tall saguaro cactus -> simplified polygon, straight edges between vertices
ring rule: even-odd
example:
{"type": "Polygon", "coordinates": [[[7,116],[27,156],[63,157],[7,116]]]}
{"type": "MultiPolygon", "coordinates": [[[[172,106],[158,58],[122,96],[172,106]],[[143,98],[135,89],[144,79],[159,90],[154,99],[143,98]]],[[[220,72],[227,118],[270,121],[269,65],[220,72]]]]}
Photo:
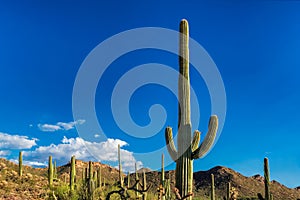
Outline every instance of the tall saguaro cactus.
{"type": "Polygon", "coordinates": [[[214,174],[211,174],[211,200],[215,200],[215,187],[214,178],[214,174]]]}
{"type": "Polygon", "coordinates": [[[48,181],[49,187],[52,187],[53,183],[53,169],[52,156],[49,156],[48,167],[48,181]]]}
{"type": "Polygon", "coordinates": [[[70,170],[70,190],[72,191],[74,190],[75,180],[76,173],[75,162],[75,156],[73,156],[71,157],[71,161],[70,165],[71,163],[70,170]]]}
{"type": "Polygon", "coordinates": [[[264,177],[265,193],[265,197],[264,199],[260,193],[258,193],[258,198],[261,200],[269,200],[273,199],[273,195],[270,192],[270,174],[268,158],[264,158],[264,177]]]}
{"type": "Polygon", "coordinates": [[[164,154],[162,154],[161,163],[161,181],[163,196],[162,194],[161,200],[165,200],[165,185],[166,187],[165,181],[165,177],[164,162],[164,154]]]}
{"type": "Polygon", "coordinates": [[[270,200],[270,187],[269,189],[270,183],[270,176],[269,167],[268,158],[264,158],[264,176],[265,192],[265,200],[270,200]]]}
{"type": "Polygon", "coordinates": [[[120,186],[123,187],[123,184],[124,180],[123,182],[122,168],[121,160],[120,149],[120,144],[118,144],[118,155],[119,169],[119,176],[120,186]]]}
{"type": "Polygon", "coordinates": [[[22,151],[20,151],[19,154],[19,175],[21,178],[22,174],[22,168],[23,162],[22,155],[22,151]]]}
{"type": "Polygon", "coordinates": [[[182,20],[180,23],[180,33],[179,60],[180,70],[178,88],[179,107],[178,124],[178,130],[177,143],[179,147],[175,148],[171,127],[167,127],[165,131],[166,142],[170,156],[176,163],[176,187],[179,191],[181,197],[188,197],[189,200],[192,200],[193,177],[193,159],[197,159],[203,157],[208,152],[212,145],[216,136],[218,124],[218,118],[214,115],[210,117],[208,131],[204,140],[199,147],[200,137],[200,132],[195,130],[193,140],[191,140],[191,130],[190,107],[190,91],[189,68],[189,33],[187,20],[182,20]]]}

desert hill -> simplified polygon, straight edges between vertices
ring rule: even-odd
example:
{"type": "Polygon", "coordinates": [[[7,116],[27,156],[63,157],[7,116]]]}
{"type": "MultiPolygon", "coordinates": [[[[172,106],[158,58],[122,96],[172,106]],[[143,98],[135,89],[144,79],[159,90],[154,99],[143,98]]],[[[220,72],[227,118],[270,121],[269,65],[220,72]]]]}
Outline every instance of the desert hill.
{"type": "MultiPolygon", "coordinates": [[[[10,200],[43,199],[49,198],[49,190],[47,186],[47,168],[33,168],[28,166],[24,166],[22,178],[18,177],[18,165],[5,159],[1,158],[0,161],[0,199],[10,200]]],[[[199,199],[209,199],[210,189],[210,178],[213,173],[215,177],[215,186],[217,199],[222,199],[226,192],[226,183],[229,181],[236,190],[240,199],[255,199],[257,193],[264,193],[264,178],[259,175],[255,175],[251,177],[247,177],[229,168],[218,166],[209,170],[196,172],[194,174],[195,197],[202,197],[199,199]]],[[[271,190],[275,200],[295,200],[300,198],[300,191],[299,187],[294,189],[288,188],[276,181],[272,181],[271,186],[271,190]]],[[[93,168],[96,169],[101,168],[102,176],[106,185],[112,185],[118,181],[118,171],[116,168],[97,162],[93,162],[93,168]]],[[[149,191],[155,194],[157,189],[159,186],[161,173],[156,171],[145,169],[147,179],[147,183],[152,185],[149,191]]],[[[70,162],[65,165],[57,167],[57,175],[58,179],[53,183],[57,185],[59,181],[64,182],[68,185],[69,179],[70,162]]],[[[80,180],[82,176],[82,172],[88,167],[88,163],[80,160],[76,160],[76,179],[80,180]]],[[[174,187],[175,181],[175,172],[173,171],[166,171],[165,177],[170,179],[171,187],[174,187]]],[[[131,184],[133,184],[135,179],[135,174],[130,175],[131,184]]],[[[138,171],[139,177],[141,180],[143,168],[138,171]]],[[[125,183],[127,179],[124,173],[125,183]]]]}

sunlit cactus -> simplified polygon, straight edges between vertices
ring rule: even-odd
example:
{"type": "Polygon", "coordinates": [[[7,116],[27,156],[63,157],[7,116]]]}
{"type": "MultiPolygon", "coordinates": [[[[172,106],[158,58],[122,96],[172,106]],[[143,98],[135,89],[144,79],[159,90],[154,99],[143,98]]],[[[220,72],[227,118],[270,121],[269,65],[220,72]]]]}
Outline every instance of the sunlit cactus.
{"type": "Polygon", "coordinates": [[[162,194],[161,200],[165,200],[165,186],[166,188],[165,181],[165,177],[164,162],[164,154],[162,154],[161,163],[161,181],[163,196],[162,194]]]}
{"type": "Polygon", "coordinates": [[[123,187],[123,182],[125,181],[123,181],[122,166],[121,161],[120,148],[120,144],[118,144],[118,156],[119,170],[119,178],[120,186],[123,187]]]}
{"type": "Polygon", "coordinates": [[[268,158],[264,158],[264,177],[265,193],[265,198],[263,198],[263,197],[259,192],[258,194],[258,198],[261,200],[269,200],[273,199],[273,195],[270,192],[270,174],[268,158]]]}
{"type": "Polygon", "coordinates": [[[22,155],[22,151],[20,151],[19,154],[19,175],[21,178],[22,175],[22,171],[23,173],[22,168],[23,162],[22,155]]]}
{"type": "Polygon", "coordinates": [[[142,190],[143,190],[142,194],[142,198],[143,200],[147,200],[147,185],[146,174],[144,170],[143,173],[143,179],[142,190]]]}
{"type": "Polygon", "coordinates": [[[99,167],[97,171],[97,188],[98,186],[101,190],[102,184],[102,180],[101,171],[101,167],[99,167]]]}
{"type": "Polygon", "coordinates": [[[75,162],[75,156],[73,156],[71,157],[70,170],[70,190],[72,191],[74,190],[75,180],[76,173],[75,162]]]}
{"type": "Polygon", "coordinates": [[[196,130],[192,141],[191,136],[191,130],[190,107],[190,95],[189,60],[189,33],[187,20],[182,20],[180,23],[180,44],[179,49],[180,53],[179,60],[180,70],[178,88],[179,108],[178,123],[177,150],[173,141],[172,128],[168,126],[165,131],[166,142],[170,156],[176,163],[176,187],[179,191],[180,197],[186,197],[190,200],[192,199],[193,177],[193,159],[197,159],[202,157],[209,151],[213,144],[215,139],[218,126],[218,119],[216,115],[211,116],[209,122],[208,131],[204,140],[199,147],[200,137],[200,132],[196,130]]]}
{"type": "Polygon", "coordinates": [[[49,156],[48,167],[48,181],[49,187],[52,187],[53,183],[53,169],[52,156],[49,156]]]}
{"type": "Polygon", "coordinates": [[[53,164],[53,178],[56,179],[57,177],[57,170],[56,161],[54,161],[53,164]]]}
{"type": "Polygon", "coordinates": [[[214,174],[211,174],[211,200],[215,200],[215,187],[214,178],[214,174]]]}

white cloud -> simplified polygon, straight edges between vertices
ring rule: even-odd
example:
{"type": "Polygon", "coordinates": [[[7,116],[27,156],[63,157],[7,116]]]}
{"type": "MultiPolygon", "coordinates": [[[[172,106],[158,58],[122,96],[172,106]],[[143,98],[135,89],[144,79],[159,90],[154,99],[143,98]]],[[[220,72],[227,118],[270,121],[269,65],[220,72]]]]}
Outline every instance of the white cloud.
{"type": "Polygon", "coordinates": [[[57,125],[45,124],[38,124],[38,128],[42,131],[47,132],[52,132],[56,131],[61,130],[61,127],[57,125]]]}
{"type": "Polygon", "coordinates": [[[82,119],[71,122],[65,123],[67,122],[58,122],[55,124],[38,124],[38,128],[42,131],[47,132],[52,132],[60,130],[69,130],[74,129],[76,125],[80,125],[86,122],[84,121],[86,120],[80,120],[82,119]]]}
{"type": "Polygon", "coordinates": [[[12,135],[5,133],[0,132],[0,148],[5,149],[29,149],[34,146],[38,144],[36,144],[37,139],[35,138],[29,139],[28,136],[12,135]]]}
{"type": "Polygon", "coordinates": [[[10,154],[10,151],[4,150],[0,150],[0,156],[6,156],[10,154]]]}
{"type": "Polygon", "coordinates": [[[95,134],[94,136],[95,138],[99,138],[101,136],[99,134],[95,134]]]}
{"type": "MultiPolygon", "coordinates": [[[[45,163],[34,161],[23,160],[23,165],[32,166],[39,167],[43,167],[48,166],[48,163],[45,163]]],[[[18,160],[14,159],[10,159],[10,161],[15,163],[18,164],[19,162],[18,160]]]]}
{"type": "MultiPolygon", "coordinates": [[[[103,162],[104,161],[112,162],[116,162],[118,158],[117,151],[118,144],[122,147],[128,145],[126,142],[118,139],[108,139],[103,142],[92,142],[86,141],[79,137],[75,138],[68,138],[64,137],[62,140],[62,143],[56,145],[52,144],[48,146],[41,146],[37,148],[33,151],[28,151],[23,153],[24,156],[30,158],[30,160],[40,162],[44,161],[50,155],[52,155],[54,159],[59,161],[65,163],[69,161],[71,156],[74,155],[78,159],[86,161],[90,160],[103,162]]],[[[124,171],[134,171],[134,164],[136,161],[141,168],[142,162],[136,160],[133,155],[133,152],[121,149],[121,157],[124,171]]]]}

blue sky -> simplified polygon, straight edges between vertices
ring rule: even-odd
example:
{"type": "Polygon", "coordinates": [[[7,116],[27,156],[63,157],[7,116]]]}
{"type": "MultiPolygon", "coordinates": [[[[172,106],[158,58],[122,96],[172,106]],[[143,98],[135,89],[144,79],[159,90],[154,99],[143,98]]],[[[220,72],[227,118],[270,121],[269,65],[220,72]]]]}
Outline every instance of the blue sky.
{"type": "MultiPolygon", "coordinates": [[[[188,19],[190,26],[190,36],[203,46],[217,65],[225,86],[227,99],[227,109],[225,125],[217,143],[211,152],[203,159],[194,161],[195,171],[208,169],[217,165],[227,166],[249,176],[262,172],[263,157],[270,157],[271,177],[290,187],[297,187],[300,183],[295,177],[300,177],[299,125],[300,97],[299,86],[300,46],[299,1],[286,1],[200,2],[192,1],[184,3],[176,1],[152,2],[131,1],[126,3],[114,1],[105,2],[53,1],[47,3],[38,1],[16,2],[7,1],[0,4],[0,128],[0,156],[15,160],[20,149],[26,152],[24,160],[45,164],[48,155],[52,154],[59,163],[64,164],[73,153],[84,160],[93,159],[84,148],[84,140],[89,148],[99,149],[100,161],[117,166],[115,150],[117,142],[122,145],[125,169],[133,169],[132,161],[137,161],[140,165],[154,169],[159,166],[160,158],[136,158],[134,154],[155,151],[165,145],[163,128],[156,136],[145,139],[131,137],[119,128],[113,118],[110,102],[114,86],[123,74],[136,66],[148,63],[161,63],[177,69],[177,56],[167,52],[153,49],[137,50],[122,56],[113,62],[102,76],[97,88],[95,109],[104,133],[86,133],[95,136],[91,141],[79,138],[75,126],[79,127],[88,124],[88,119],[74,120],[72,110],[72,95],[75,78],[82,63],[89,53],[100,43],[110,37],[123,31],[141,27],[160,27],[177,30],[181,18],[188,19]],[[105,141],[96,140],[97,135],[105,134],[110,139],[105,141]]],[[[147,125],[150,121],[148,110],[152,104],[160,104],[165,107],[167,114],[165,126],[177,127],[177,98],[167,89],[155,84],[149,84],[140,88],[132,95],[129,106],[131,115],[134,121],[141,126],[147,125]]],[[[199,129],[205,134],[210,113],[210,98],[204,81],[195,69],[191,68],[191,84],[195,89],[200,106],[201,118],[199,129]]],[[[175,164],[171,164],[167,169],[173,169],[175,164]]],[[[156,75],[163,78],[163,74],[156,75]]]]}

